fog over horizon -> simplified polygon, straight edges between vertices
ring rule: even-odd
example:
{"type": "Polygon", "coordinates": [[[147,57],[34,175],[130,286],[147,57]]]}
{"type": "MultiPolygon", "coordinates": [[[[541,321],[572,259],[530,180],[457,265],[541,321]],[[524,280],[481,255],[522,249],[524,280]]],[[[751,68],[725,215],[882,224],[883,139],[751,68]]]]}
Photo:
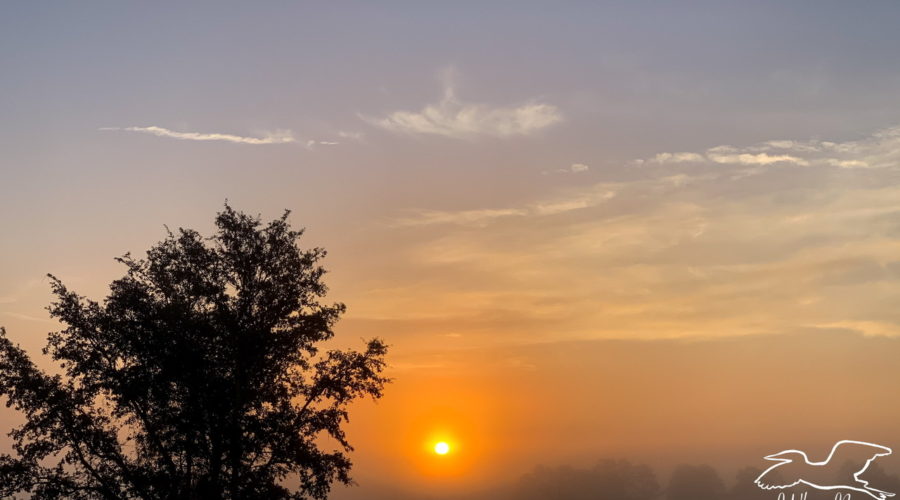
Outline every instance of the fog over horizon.
{"type": "MultiPolygon", "coordinates": [[[[711,465],[730,489],[735,486],[736,471],[746,467],[769,468],[765,456],[786,449],[806,450],[811,460],[824,460],[835,443],[844,439],[890,444],[898,439],[895,423],[900,416],[900,405],[887,398],[896,379],[900,340],[841,331],[815,331],[714,339],[603,340],[521,345],[503,359],[495,349],[433,352],[430,366],[407,368],[421,371],[416,380],[403,380],[403,369],[393,371],[395,393],[377,404],[364,404],[350,424],[351,437],[358,433],[372,465],[359,461],[361,471],[380,466],[437,498],[512,484],[537,466],[588,468],[603,459],[622,459],[652,467],[663,485],[677,465],[711,465]],[[446,414],[462,435],[479,436],[459,452],[458,462],[450,469],[438,464],[445,457],[429,457],[427,448],[419,456],[397,461],[398,450],[413,448],[439,417],[446,414]],[[366,433],[390,422],[397,431],[389,434],[366,433]],[[420,412],[401,404],[415,393],[420,412]]],[[[900,466],[900,456],[890,455],[877,461],[890,474],[900,466]]],[[[386,487],[381,477],[360,475],[362,485],[386,487]]],[[[764,499],[777,495],[761,491],[764,499]]]]}

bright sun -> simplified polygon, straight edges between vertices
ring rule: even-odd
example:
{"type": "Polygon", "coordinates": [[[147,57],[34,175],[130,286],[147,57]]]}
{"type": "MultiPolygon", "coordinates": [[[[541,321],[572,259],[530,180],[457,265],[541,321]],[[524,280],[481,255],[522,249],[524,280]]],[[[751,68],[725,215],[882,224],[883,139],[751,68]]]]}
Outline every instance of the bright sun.
{"type": "Polygon", "coordinates": [[[450,447],[447,443],[442,441],[435,444],[434,448],[434,452],[440,455],[444,455],[448,453],[450,451],[450,447]]]}

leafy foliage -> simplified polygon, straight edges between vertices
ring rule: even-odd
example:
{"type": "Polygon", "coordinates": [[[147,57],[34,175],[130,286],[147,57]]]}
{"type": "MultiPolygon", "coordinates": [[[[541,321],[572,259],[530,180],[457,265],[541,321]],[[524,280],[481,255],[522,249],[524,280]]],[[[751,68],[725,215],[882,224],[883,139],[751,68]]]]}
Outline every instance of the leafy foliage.
{"type": "Polygon", "coordinates": [[[51,275],[55,302],[47,309],[67,327],[49,335],[44,352],[62,365],[62,375],[44,373],[0,330],[0,392],[28,421],[11,432],[16,456],[0,456],[0,497],[26,491],[35,498],[125,499],[227,498],[232,499],[325,498],[333,482],[350,483],[350,446],[342,428],[350,402],[362,396],[380,397],[387,380],[382,374],[387,347],[378,339],[369,340],[363,351],[319,351],[317,345],[333,336],[332,327],[346,308],[341,304],[320,304],[326,292],[320,260],[326,253],[321,249],[301,250],[296,243],[303,232],[290,229],[287,214],[267,224],[227,206],[216,218],[217,234],[207,239],[191,229],[171,232],[140,260],[127,255],[119,259],[128,272],[110,285],[110,294],[101,304],[78,295],[51,275]]]}

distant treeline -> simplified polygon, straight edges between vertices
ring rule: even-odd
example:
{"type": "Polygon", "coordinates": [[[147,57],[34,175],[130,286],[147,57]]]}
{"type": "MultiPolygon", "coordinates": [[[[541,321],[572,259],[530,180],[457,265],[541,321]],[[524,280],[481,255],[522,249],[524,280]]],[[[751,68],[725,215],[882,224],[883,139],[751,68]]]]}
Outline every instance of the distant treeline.
{"type": "MultiPolygon", "coordinates": [[[[589,468],[576,468],[567,466],[555,467],[540,466],[520,479],[509,494],[509,500],[750,500],[777,500],[780,491],[764,491],[753,482],[764,470],[756,467],[744,467],[737,472],[731,487],[726,486],[726,482],[711,465],[681,465],[675,468],[665,485],[661,482],[651,467],[622,460],[606,459],[589,468]]],[[[889,473],[873,462],[861,477],[869,482],[872,487],[891,492],[900,492],[900,476],[889,473]]],[[[833,499],[836,494],[801,486],[784,490],[786,498],[790,500],[792,492],[798,500],[802,492],[808,492],[807,500],[833,499]]],[[[859,464],[848,462],[841,468],[842,473],[849,470],[854,471],[861,469],[859,464]]],[[[864,494],[851,492],[854,499],[863,500],[871,498],[864,494]]]]}

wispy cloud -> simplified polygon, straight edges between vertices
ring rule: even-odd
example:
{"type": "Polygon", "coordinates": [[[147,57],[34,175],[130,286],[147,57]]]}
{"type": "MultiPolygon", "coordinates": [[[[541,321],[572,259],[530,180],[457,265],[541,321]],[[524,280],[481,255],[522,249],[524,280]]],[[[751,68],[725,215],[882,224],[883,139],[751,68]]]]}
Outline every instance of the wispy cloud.
{"type": "Polygon", "coordinates": [[[839,321],[837,322],[811,325],[816,328],[835,329],[845,329],[853,331],[869,337],[879,336],[890,337],[900,337],[900,327],[897,323],[874,321],[839,321]]]}
{"type": "Polygon", "coordinates": [[[805,166],[809,165],[809,162],[799,157],[788,155],[772,155],[765,153],[721,153],[709,152],[706,157],[716,163],[727,164],[752,165],[767,165],[779,163],[787,163],[805,166]]]}
{"type": "Polygon", "coordinates": [[[258,145],[283,144],[297,142],[290,130],[280,130],[273,132],[267,133],[261,137],[240,136],[231,134],[217,133],[186,132],[174,131],[166,128],[155,126],[147,126],[145,127],[133,126],[131,127],[105,127],[99,129],[105,131],[123,131],[150,134],[157,136],[182,140],[199,141],[220,141],[243,144],[258,145]]]}
{"type": "Polygon", "coordinates": [[[701,163],[755,167],[782,166],[821,166],[848,169],[893,167],[900,164],[900,126],[882,130],[864,139],[840,142],[823,141],[814,139],[803,141],[784,139],[777,139],[741,147],[726,145],[715,146],[700,152],[665,152],[657,154],[651,158],[639,160],[635,163],[662,164],[701,163]]]}
{"type": "Polygon", "coordinates": [[[316,146],[333,146],[341,144],[337,141],[333,141],[319,140],[312,139],[306,141],[305,146],[307,149],[312,150],[316,148],[316,146]]]}
{"type": "Polygon", "coordinates": [[[556,106],[537,102],[530,102],[514,107],[496,107],[484,104],[466,103],[457,98],[452,87],[447,86],[443,98],[438,103],[425,106],[421,111],[396,111],[381,119],[364,118],[368,122],[392,132],[414,134],[427,134],[458,138],[471,138],[479,136],[507,137],[529,135],[562,121],[562,114],[556,106]]]}
{"type": "Polygon", "coordinates": [[[585,171],[589,170],[589,166],[584,164],[577,163],[570,165],[570,171],[574,173],[584,172],[585,171]]]}
{"type": "Polygon", "coordinates": [[[365,134],[361,132],[347,131],[342,130],[337,133],[338,137],[345,139],[348,139],[357,141],[361,141],[365,138],[365,134]]]}
{"type": "Polygon", "coordinates": [[[42,318],[20,313],[16,312],[8,311],[0,311],[0,315],[5,315],[20,320],[37,322],[54,323],[54,321],[46,318],[42,318]]]}
{"type": "Polygon", "coordinates": [[[401,226],[426,226],[442,224],[483,227],[497,220],[514,217],[537,216],[549,216],[596,206],[615,197],[616,193],[609,185],[599,184],[591,189],[540,201],[519,207],[496,209],[477,209],[453,211],[413,210],[409,215],[395,219],[392,225],[396,227],[401,226]]]}
{"type": "Polygon", "coordinates": [[[686,152],[678,152],[674,153],[659,153],[649,161],[656,163],[673,163],[696,162],[701,162],[705,160],[704,156],[696,153],[686,152]]]}
{"type": "Polygon", "coordinates": [[[452,224],[478,226],[483,226],[495,219],[528,215],[528,211],[524,209],[481,209],[454,211],[416,210],[407,216],[398,218],[393,221],[393,226],[419,226],[439,224],[452,224]]]}
{"type": "Polygon", "coordinates": [[[762,166],[781,163],[795,164],[802,166],[808,166],[810,162],[797,156],[782,154],[772,154],[761,152],[748,152],[729,146],[717,146],[708,150],[703,154],[691,152],[659,153],[647,161],[651,163],[667,164],[688,163],[700,163],[709,162],[723,164],[754,166],[762,166]]]}
{"type": "Polygon", "coordinates": [[[587,165],[582,163],[574,163],[567,168],[561,168],[553,170],[546,170],[541,173],[545,175],[552,174],[573,174],[582,173],[587,171],[591,168],[587,165]]]}

